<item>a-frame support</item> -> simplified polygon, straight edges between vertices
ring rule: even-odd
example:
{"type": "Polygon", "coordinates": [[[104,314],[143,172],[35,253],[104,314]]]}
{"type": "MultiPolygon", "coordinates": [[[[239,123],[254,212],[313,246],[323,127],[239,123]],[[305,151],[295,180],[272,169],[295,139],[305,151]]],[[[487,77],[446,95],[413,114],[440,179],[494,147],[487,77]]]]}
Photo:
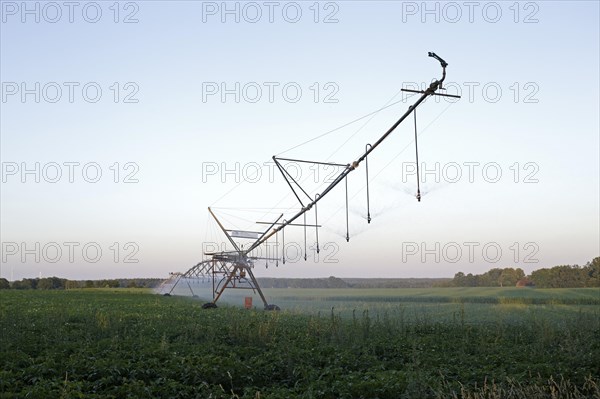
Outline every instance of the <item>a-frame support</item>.
{"type": "Polygon", "coordinates": [[[228,252],[210,253],[213,261],[220,261],[222,266],[219,272],[224,275],[216,286],[214,284],[214,277],[215,273],[214,266],[212,271],[213,277],[213,300],[210,304],[205,304],[205,307],[215,307],[217,302],[227,288],[240,289],[251,289],[259,294],[266,310],[278,309],[277,305],[269,305],[252,270],[254,265],[253,261],[260,258],[249,256],[250,250],[243,250],[233,239],[232,232],[236,233],[239,238],[253,238],[256,242],[262,239],[279,221],[283,217],[283,213],[273,222],[269,226],[264,232],[250,232],[229,230],[225,228],[209,206],[208,210],[215,221],[234,248],[234,251],[228,252]]]}

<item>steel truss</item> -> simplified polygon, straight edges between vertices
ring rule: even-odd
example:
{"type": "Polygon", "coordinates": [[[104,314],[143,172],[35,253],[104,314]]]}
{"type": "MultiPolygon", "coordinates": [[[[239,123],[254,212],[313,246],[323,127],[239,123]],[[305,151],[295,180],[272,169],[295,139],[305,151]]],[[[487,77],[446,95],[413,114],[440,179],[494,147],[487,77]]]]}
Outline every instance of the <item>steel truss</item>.
{"type": "Polygon", "coordinates": [[[214,255],[212,259],[201,262],[192,267],[184,273],[171,273],[170,278],[164,281],[159,288],[159,292],[169,297],[180,283],[185,283],[193,297],[198,296],[189,281],[198,280],[211,283],[212,301],[202,307],[207,308],[216,307],[216,303],[226,289],[249,289],[256,293],[258,293],[266,308],[275,308],[275,306],[268,304],[252,271],[253,263],[257,258],[248,258],[245,262],[238,259],[234,259],[222,254],[214,255]]]}

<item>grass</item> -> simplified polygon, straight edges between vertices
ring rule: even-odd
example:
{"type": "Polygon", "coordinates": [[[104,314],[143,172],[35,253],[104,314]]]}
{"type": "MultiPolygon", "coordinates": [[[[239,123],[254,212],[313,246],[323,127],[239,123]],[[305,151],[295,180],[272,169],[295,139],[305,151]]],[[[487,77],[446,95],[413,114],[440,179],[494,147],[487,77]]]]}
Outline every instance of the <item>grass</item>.
{"type": "MultiPolygon", "coordinates": [[[[137,290],[9,291],[0,291],[0,398],[116,398],[139,397],[174,398],[429,398],[579,398],[600,397],[600,333],[598,305],[444,302],[377,301],[379,297],[388,298],[386,290],[351,291],[289,290],[267,293],[291,304],[296,300],[296,311],[268,312],[223,306],[208,311],[200,308],[201,301],[180,297],[165,297],[137,290]],[[320,305],[319,295],[329,297],[325,304],[320,305]],[[361,299],[350,300],[352,292],[361,299]]],[[[441,292],[393,290],[405,299],[424,297],[439,298],[441,292]]],[[[485,289],[448,291],[448,297],[486,296],[485,289]]],[[[595,297],[596,291],[570,291],[563,292],[561,297],[595,297]]],[[[550,291],[542,294],[557,299],[560,295],[550,291]]]]}

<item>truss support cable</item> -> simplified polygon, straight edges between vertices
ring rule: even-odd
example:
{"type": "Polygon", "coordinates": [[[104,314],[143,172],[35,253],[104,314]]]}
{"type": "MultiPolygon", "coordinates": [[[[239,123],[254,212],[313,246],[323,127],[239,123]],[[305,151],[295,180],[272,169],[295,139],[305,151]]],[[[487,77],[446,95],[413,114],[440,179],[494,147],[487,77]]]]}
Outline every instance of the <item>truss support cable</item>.
{"type": "MultiPolygon", "coordinates": [[[[366,184],[367,204],[367,220],[369,224],[371,222],[370,207],[369,183],[368,160],[368,157],[365,157],[366,180],[366,184]]],[[[365,150],[367,153],[371,144],[367,144],[365,147],[365,150]]]]}
{"type": "Polygon", "coordinates": [[[347,177],[344,178],[345,182],[346,200],[346,225],[347,229],[346,236],[346,241],[349,242],[349,217],[348,198],[348,188],[347,177]]]}
{"type": "Polygon", "coordinates": [[[418,151],[418,140],[417,119],[417,111],[415,107],[413,114],[414,114],[414,128],[415,138],[414,136],[415,143],[416,165],[417,188],[417,193],[416,197],[419,202],[421,201],[420,184],[419,162],[418,151]]]}
{"type": "Polygon", "coordinates": [[[296,196],[302,207],[304,207],[303,203],[300,199],[295,190],[291,184],[289,180],[291,179],[291,180],[304,194],[312,203],[313,199],[310,196],[304,189],[297,180],[293,177],[291,175],[278,161],[278,160],[274,155],[272,158],[277,165],[280,171],[281,172],[288,183],[288,184],[296,196]]]}
{"type": "Polygon", "coordinates": [[[303,208],[305,206],[296,192],[292,185],[288,179],[285,171],[280,164],[276,161],[274,157],[273,158],[275,161],[276,165],[282,174],[288,185],[300,203],[303,208]]]}
{"type": "Polygon", "coordinates": [[[343,164],[334,163],[330,162],[316,161],[303,160],[299,159],[283,158],[274,156],[275,159],[285,161],[296,162],[314,164],[330,166],[337,166],[341,167],[346,166],[343,164]]]}
{"type": "Polygon", "coordinates": [[[240,248],[237,245],[231,237],[227,232],[227,231],[223,226],[219,220],[212,211],[210,207],[207,208],[209,212],[215,220],[218,225],[225,234],[228,239],[236,251],[241,252],[240,248]]]}
{"type": "MultiPolygon", "coordinates": [[[[265,222],[257,221],[256,224],[271,224],[280,226],[285,224],[283,223],[277,223],[265,222]]],[[[304,224],[298,223],[299,224],[292,223],[288,223],[287,226],[304,226],[304,224]]],[[[315,225],[313,224],[306,224],[307,227],[315,227],[315,225]]],[[[320,225],[316,227],[322,227],[320,225]]]]}
{"type": "MultiPolygon", "coordinates": [[[[369,113],[351,121],[343,124],[335,128],[323,133],[304,142],[298,144],[279,153],[278,155],[284,154],[292,150],[309,143],[326,136],[348,126],[368,117],[376,114],[382,111],[395,105],[405,101],[405,99],[399,100],[384,106],[369,113]]],[[[397,96],[397,93],[392,99],[397,96]]],[[[417,91],[414,92],[417,93],[417,91]]]]}
{"type": "Polygon", "coordinates": [[[319,247],[318,228],[318,217],[317,206],[317,202],[316,202],[319,197],[319,193],[315,194],[315,205],[314,203],[315,211],[315,223],[316,243],[316,251],[318,255],[320,251],[319,247]]]}

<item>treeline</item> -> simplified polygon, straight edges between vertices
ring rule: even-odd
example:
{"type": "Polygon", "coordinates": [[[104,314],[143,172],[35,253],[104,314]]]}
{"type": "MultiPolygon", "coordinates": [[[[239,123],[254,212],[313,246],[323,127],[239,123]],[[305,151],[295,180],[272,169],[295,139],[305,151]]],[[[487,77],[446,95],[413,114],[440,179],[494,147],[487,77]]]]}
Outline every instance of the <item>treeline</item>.
{"type": "MultiPolygon", "coordinates": [[[[258,278],[261,288],[321,288],[325,289],[346,288],[419,288],[442,287],[492,287],[533,286],[541,288],[563,288],[600,287],[600,257],[597,257],[584,266],[574,265],[563,265],[535,270],[527,277],[521,268],[494,268],[482,274],[465,274],[459,271],[452,279],[442,278],[366,279],[342,279],[332,276],[328,278],[258,278]]],[[[10,282],[4,278],[0,278],[0,289],[38,289],[43,290],[64,289],[101,288],[154,288],[159,286],[163,280],[152,278],[85,280],[71,280],[55,277],[44,278],[25,278],[19,281],[10,282]]]]}
{"type": "Polygon", "coordinates": [[[597,257],[584,266],[574,265],[562,265],[549,268],[544,268],[533,271],[528,277],[521,268],[494,268],[482,274],[465,274],[461,272],[456,273],[453,279],[436,285],[440,287],[496,287],[519,286],[534,286],[540,288],[569,288],[600,287],[600,257],[597,257]]]}
{"type": "Polygon", "coordinates": [[[63,289],[102,288],[156,288],[162,281],[162,279],[146,278],[124,279],[83,280],[72,280],[56,277],[46,277],[44,278],[25,278],[21,280],[10,282],[4,278],[0,278],[0,289],[38,289],[42,290],[63,289]]]}
{"type": "Polygon", "coordinates": [[[589,262],[584,266],[572,265],[563,265],[557,266],[547,269],[540,269],[531,273],[530,279],[534,282],[537,287],[544,288],[567,288],[590,287],[600,287],[600,257],[598,257],[589,262]]]}
{"type": "Polygon", "coordinates": [[[351,288],[430,288],[443,285],[452,280],[449,278],[388,278],[390,279],[382,278],[345,278],[344,281],[348,283],[351,288]]]}
{"type": "Polygon", "coordinates": [[[482,274],[465,274],[462,272],[457,272],[452,280],[438,285],[439,286],[454,287],[501,287],[514,286],[521,280],[525,278],[525,272],[520,268],[494,268],[482,274]]]}

